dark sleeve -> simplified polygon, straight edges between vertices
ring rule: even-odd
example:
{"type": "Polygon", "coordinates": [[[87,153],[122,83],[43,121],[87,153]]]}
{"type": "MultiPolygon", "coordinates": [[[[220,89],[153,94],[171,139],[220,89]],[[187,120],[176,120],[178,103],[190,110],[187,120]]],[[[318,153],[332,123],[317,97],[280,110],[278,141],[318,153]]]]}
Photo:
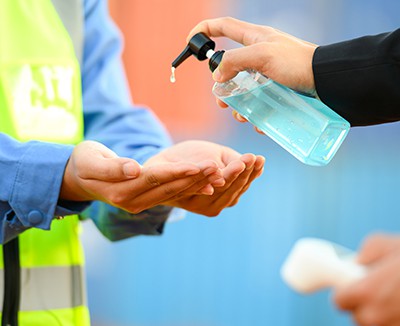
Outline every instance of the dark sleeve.
{"type": "Polygon", "coordinates": [[[374,36],[367,36],[339,43],[317,47],[313,59],[313,69],[317,94],[323,102],[349,121],[352,126],[361,126],[400,121],[400,29],[393,32],[381,34],[374,36]]]}

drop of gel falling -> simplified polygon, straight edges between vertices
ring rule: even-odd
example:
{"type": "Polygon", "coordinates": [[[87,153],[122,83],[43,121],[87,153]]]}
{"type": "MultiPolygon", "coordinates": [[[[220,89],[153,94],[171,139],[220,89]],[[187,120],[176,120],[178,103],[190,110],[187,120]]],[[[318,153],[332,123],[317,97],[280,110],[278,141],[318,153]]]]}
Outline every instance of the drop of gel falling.
{"type": "Polygon", "coordinates": [[[175,67],[171,67],[171,72],[170,81],[171,83],[175,83],[176,82],[175,73],[175,67]]]}

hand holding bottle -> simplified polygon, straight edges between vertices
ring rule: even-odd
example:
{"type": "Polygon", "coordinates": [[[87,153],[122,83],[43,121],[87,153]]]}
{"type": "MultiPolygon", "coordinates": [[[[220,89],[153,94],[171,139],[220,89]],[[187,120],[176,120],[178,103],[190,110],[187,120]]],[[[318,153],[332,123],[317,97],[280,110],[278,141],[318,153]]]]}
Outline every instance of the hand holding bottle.
{"type": "MultiPolygon", "coordinates": [[[[277,82],[295,90],[310,94],[315,94],[315,87],[312,66],[312,58],[317,45],[307,42],[285,33],[270,27],[252,24],[229,17],[206,20],[201,22],[189,32],[188,40],[197,33],[202,32],[211,37],[226,37],[243,45],[243,47],[226,51],[220,64],[213,74],[214,80],[220,83],[228,81],[237,75],[240,71],[247,70],[254,70],[259,72],[277,82]]],[[[227,106],[221,101],[217,101],[223,107],[227,106]]]]}
{"type": "Polygon", "coordinates": [[[342,143],[348,132],[350,124],[318,99],[314,98],[315,88],[312,67],[313,56],[317,46],[271,28],[251,24],[230,18],[221,18],[201,22],[190,32],[188,39],[188,44],[184,50],[172,63],[172,71],[191,55],[195,56],[201,61],[208,58],[210,67],[216,81],[213,91],[221,106],[231,106],[237,113],[233,114],[240,121],[248,120],[255,126],[257,131],[264,133],[305,164],[320,166],[328,164],[342,143]],[[209,37],[225,36],[246,46],[237,49],[214,52],[215,44],[209,37]]]}

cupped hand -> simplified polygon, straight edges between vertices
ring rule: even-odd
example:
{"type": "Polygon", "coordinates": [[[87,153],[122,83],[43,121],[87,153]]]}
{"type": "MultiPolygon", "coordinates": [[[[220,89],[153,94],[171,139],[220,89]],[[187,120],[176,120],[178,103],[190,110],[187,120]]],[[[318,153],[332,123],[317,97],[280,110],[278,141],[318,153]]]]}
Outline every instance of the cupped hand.
{"type": "Polygon", "coordinates": [[[166,203],[169,205],[183,208],[189,211],[208,216],[217,216],[224,208],[233,206],[237,203],[240,197],[249,187],[255,178],[259,177],[262,173],[265,161],[264,157],[251,154],[246,154],[242,155],[228,147],[205,141],[187,141],[175,145],[163,151],[146,162],[144,166],[151,166],[154,164],[179,162],[190,162],[193,164],[209,160],[214,161],[222,172],[224,180],[224,184],[211,184],[213,191],[212,195],[192,194],[188,194],[179,198],[173,198],[166,203]]]}
{"type": "Polygon", "coordinates": [[[189,162],[168,162],[141,167],[135,160],[119,157],[111,150],[99,143],[91,141],[85,141],[75,147],[66,168],[60,193],[60,199],[79,201],[99,200],[133,213],[138,213],[144,210],[177,198],[181,197],[185,194],[203,193],[206,195],[211,193],[210,184],[223,185],[224,181],[220,170],[215,162],[203,160],[197,164],[189,162]]]}

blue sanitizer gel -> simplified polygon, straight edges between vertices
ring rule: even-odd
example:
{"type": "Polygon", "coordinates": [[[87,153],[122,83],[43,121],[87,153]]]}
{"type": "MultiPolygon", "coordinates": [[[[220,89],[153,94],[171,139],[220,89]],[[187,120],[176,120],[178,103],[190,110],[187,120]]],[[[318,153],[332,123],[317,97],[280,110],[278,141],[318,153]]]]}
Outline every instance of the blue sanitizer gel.
{"type": "Polygon", "coordinates": [[[235,78],[225,83],[216,83],[213,88],[214,95],[230,106],[251,123],[262,131],[289,152],[305,164],[317,166],[322,166],[328,164],[335,154],[348,133],[350,126],[348,122],[317,99],[302,95],[284,86],[279,84],[257,72],[242,71],[235,78]]]}

